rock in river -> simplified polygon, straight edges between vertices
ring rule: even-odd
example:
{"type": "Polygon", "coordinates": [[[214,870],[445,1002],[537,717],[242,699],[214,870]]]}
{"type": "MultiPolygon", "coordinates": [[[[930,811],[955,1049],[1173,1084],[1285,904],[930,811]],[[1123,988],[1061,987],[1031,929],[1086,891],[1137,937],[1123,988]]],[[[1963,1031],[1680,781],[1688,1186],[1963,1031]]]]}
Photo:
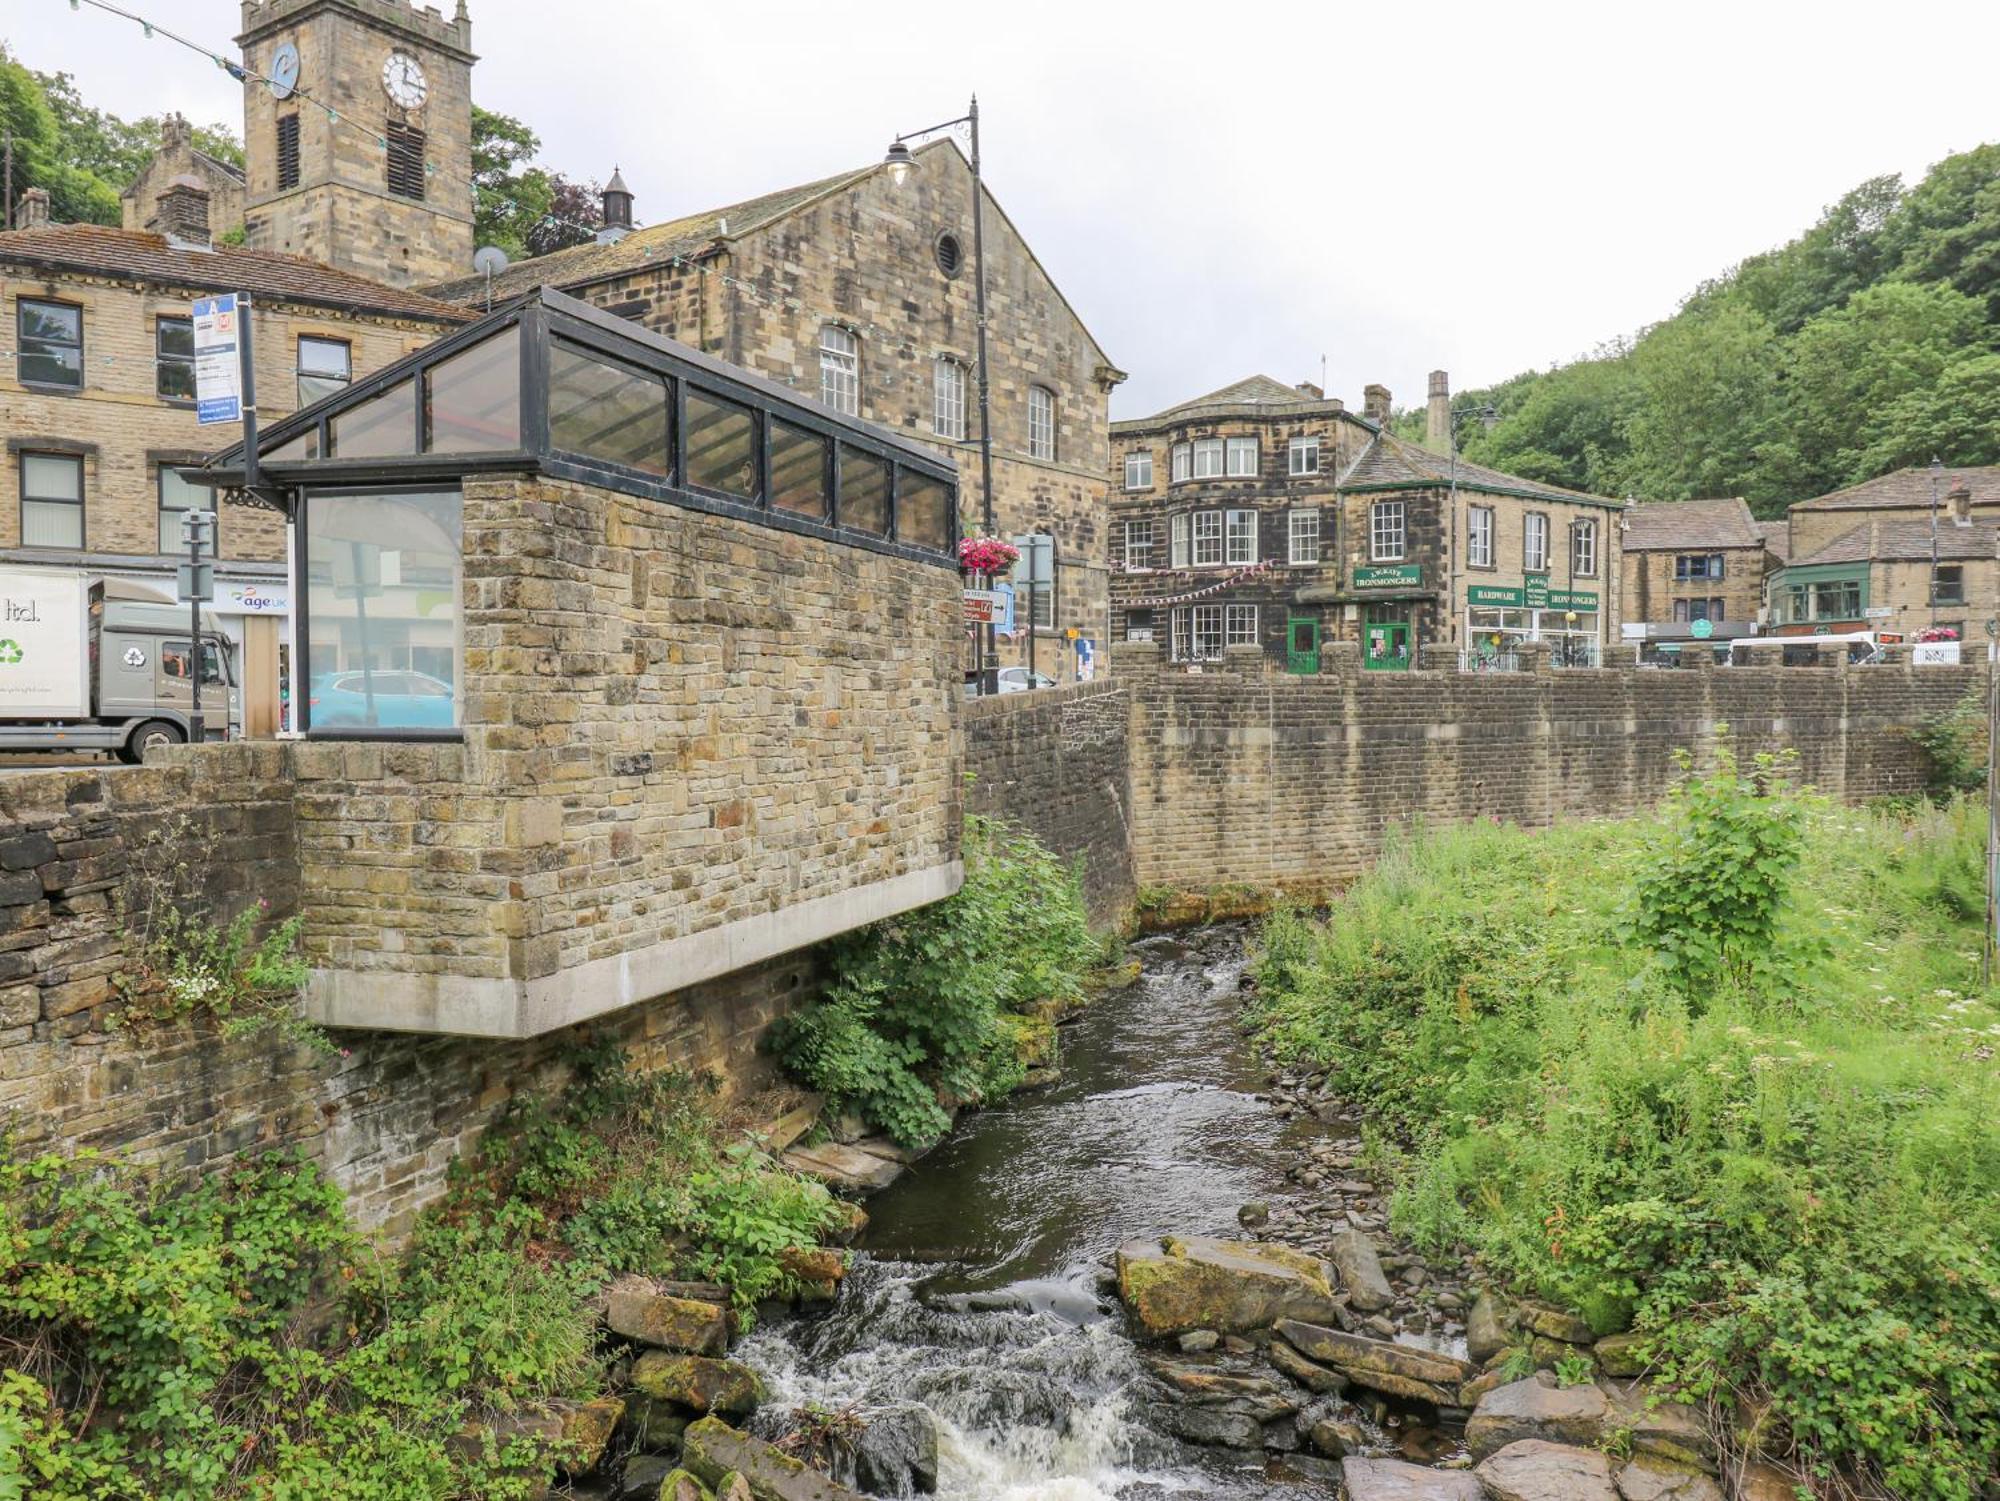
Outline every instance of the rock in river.
{"type": "Polygon", "coordinates": [[[1120,1247],[1117,1258],[1120,1297],[1149,1336],[1163,1338],[1199,1328],[1229,1333],[1267,1328],[1282,1319],[1331,1321],[1338,1307],[1324,1264],[1316,1258],[1280,1245],[1170,1236],[1161,1241],[1134,1241],[1120,1247]]]}
{"type": "Polygon", "coordinates": [[[938,1485],[939,1433],[937,1420],[928,1409],[915,1404],[871,1410],[863,1414],[859,1436],[841,1442],[836,1477],[873,1496],[892,1496],[933,1493],[938,1485]]]}
{"type": "Polygon", "coordinates": [[[630,1377],[633,1387],[648,1396],[674,1402],[699,1411],[741,1415],[753,1411],[763,1398],[762,1384],[754,1371],[737,1361],[650,1351],[635,1363],[630,1377]]]}
{"type": "Polygon", "coordinates": [[[1593,1450],[1529,1439],[1511,1443],[1482,1461],[1474,1472],[1491,1501],[1620,1501],[1606,1456],[1593,1450]]]}
{"type": "Polygon", "coordinates": [[[611,1331],[640,1343],[664,1349],[700,1355],[722,1355],[728,1342],[727,1309],[716,1304],[660,1293],[645,1278],[629,1277],[621,1279],[609,1289],[605,1320],[611,1331]]]}
{"type": "Polygon", "coordinates": [[[1513,1343],[1508,1330],[1508,1312],[1491,1291],[1482,1291],[1475,1300],[1467,1319],[1466,1338],[1468,1353],[1474,1361],[1484,1363],[1513,1343]]]}
{"type": "Polygon", "coordinates": [[[812,1470],[765,1441],[746,1435],[711,1417],[691,1425],[685,1437],[684,1465],[706,1484],[717,1487],[732,1471],[745,1479],[756,1501],[864,1501],[857,1493],[812,1470]]]}
{"type": "Polygon", "coordinates": [[[1591,1384],[1562,1388],[1534,1376],[1498,1387],[1481,1397],[1466,1426],[1466,1445],[1480,1459],[1520,1440],[1541,1440],[1580,1445],[1594,1444],[1603,1433],[1610,1405],[1604,1393],[1591,1384]]]}
{"type": "Polygon", "coordinates": [[[1434,1351],[1355,1335],[1288,1318],[1277,1325],[1277,1332],[1297,1350],[1318,1363],[1330,1366],[1357,1384],[1384,1393],[1427,1401],[1440,1406],[1453,1406],[1459,1387],[1476,1369],[1464,1360],[1434,1351]]]}
{"type": "Polygon", "coordinates": [[[1614,1479],[1623,1501],[1724,1501],[1723,1494],[1715,1480],[1696,1469],[1642,1454],[1635,1458],[1618,1471],[1614,1479]]]}
{"type": "Polygon", "coordinates": [[[1349,1501],[1482,1501],[1482,1487],[1470,1472],[1432,1469],[1391,1459],[1349,1458],[1342,1460],[1342,1477],[1349,1501]]]}
{"type": "Polygon", "coordinates": [[[1364,1314],[1376,1313],[1391,1307],[1395,1297],[1370,1239],[1359,1230],[1346,1229],[1333,1236],[1328,1247],[1328,1257],[1338,1272],[1341,1289],[1346,1293],[1350,1306],[1364,1314]]]}

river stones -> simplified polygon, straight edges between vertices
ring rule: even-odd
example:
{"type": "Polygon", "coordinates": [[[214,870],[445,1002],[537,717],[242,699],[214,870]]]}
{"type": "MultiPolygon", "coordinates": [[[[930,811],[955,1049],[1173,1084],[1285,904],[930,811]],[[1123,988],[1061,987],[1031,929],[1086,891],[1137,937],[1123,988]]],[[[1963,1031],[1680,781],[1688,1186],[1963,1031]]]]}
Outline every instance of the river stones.
{"type": "Polygon", "coordinates": [[[1594,1444],[1605,1430],[1610,1405],[1604,1393],[1591,1384],[1562,1388],[1531,1377],[1494,1388],[1480,1398],[1468,1421],[1465,1436],[1467,1446],[1476,1458],[1483,1458],[1518,1441],[1531,1439],[1582,1445],[1594,1444]]]}
{"type": "Polygon", "coordinates": [[[630,1378],[632,1386],[646,1395],[700,1411],[741,1415],[753,1411],[763,1398],[763,1385],[752,1368],[733,1360],[649,1351],[635,1363],[630,1378]]]}
{"type": "Polygon", "coordinates": [[[1481,1483],[1469,1472],[1432,1469],[1396,1460],[1348,1457],[1341,1461],[1341,1473],[1348,1501],[1484,1501],[1481,1483]]]}
{"type": "Polygon", "coordinates": [[[864,1411],[859,1435],[836,1439],[834,1477],[872,1495],[894,1497],[935,1492],[938,1483],[939,1433],[937,1418],[926,1408],[913,1403],[864,1411]]]}
{"type": "Polygon", "coordinates": [[[1600,1380],[1596,1386],[1607,1399],[1609,1411],[1606,1427],[1627,1431],[1634,1450],[1713,1470],[1717,1445],[1691,1404],[1657,1398],[1645,1383],[1600,1380]]]}
{"type": "Polygon", "coordinates": [[[1460,1385],[1475,1373],[1470,1363],[1449,1355],[1288,1319],[1278,1323],[1277,1333],[1309,1359],[1334,1368],[1354,1383],[1386,1394],[1427,1401],[1439,1406],[1454,1406],[1460,1385]]]}
{"type": "Polygon", "coordinates": [[[1328,1257],[1338,1273],[1341,1288],[1346,1294],[1349,1305],[1363,1314],[1374,1314],[1389,1308],[1396,1299],[1372,1242],[1364,1233],[1350,1228],[1334,1235],[1328,1244],[1328,1257]]]}
{"type": "Polygon", "coordinates": [[[1310,1361],[1283,1339],[1274,1338],[1265,1354],[1270,1364],[1282,1374],[1318,1394],[1337,1394],[1344,1391],[1350,1383],[1341,1374],[1310,1361]]]}
{"type": "Polygon", "coordinates": [[[1606,1456],[1594,1450],[1530,1439],[1510,1443],[1481,1462],[1473,1473],[1491,1501],[1620,1501],[1606,1456]]]}
{"type": "Polygon", "coordinates": [[[1233,1371],[1217,1366],[1157,1354],[1146,1357],[1146,1363],[1155,1376],[1184,1402],[1200,1405],[1233,1408],[1263,1423],[1295,1413],[1300,1405],[1291,1389],[1265,1376],[1233,1371]]]}
{"type": "Polygon", "coordinates": [[[1597,1337],[1588,1322],[1578,1315],[1546,1305],[1526,1303],[1518,1309],[1518,1322],[1535,1334],[1564,1343],[1589,1346],[1597,1337]]]}
{"type": "Polygon", "coordinates": [[[869,1150],[861,1143],[846,1145],[836,1142],[826,1142],[811,1146],[793,1146],[780,1159],[784,1165],[815,1179],[838,1192],[863,1195],[884,1189],[902,1173],[905,1164],[894,1157],[869,1150]]]}
{"type": "Polygon", "coordinates": [[[1641,1454],[1616,1472],[1615,1484],[1623,1501],[1724,1501],[1723,1492],[1714,1479],[1698,1470],[1641,1454]]]}
{"type": "Polygon", "coordinates": [[[684,1437],[683,1466],[709,1487],[719,1486],[733,1473],[742,1477],[756,1501],[865,1501],[861,1496],[777,1449],[774,1445],[738,1431],[713,1416],[692,1424],[684,1437]]]}
{"type": "Polygon", "coordinates": [[[1120,1247],[1117,1256],[1119,1294],[1147,1336],[1164,1338],[1197,1329],[1237,1333],[1269,1327],[1282,1319],[1332,1320],[1338,1307],[1324,1262],[1303,1253],[1273,1244],[1171,1236],[1159,1241],[1134,1241],[1120,1247]]]}
{"type": "Polygon", "coordinates": [[[1476,1298],[1466,1320],[1466,1346],[1471,1359],[1483,1365],[1513,1343],[1508,1330],[1509,1318],[1499,1299],[1491,1291],[1481,1291],[1476,1298]]]}
{"type": "Polygon", "coordinates": [[[552,1399],[546,1406],[561,1419],[561,1437],[564,1448],[564,1470],[573,1477],[588,1474],[597,1466],[624,1412],[625,1402],[615,1398],[606,1397],[587,1401],[564,1399],[552,1399]]]}
{"type": "Polygon", "coordinates": [[[727,1309],[717,1304],[660,1293],[644,1278],[626,1277],[613,1284],[607,1296],[605,1323],[614,1332],[639,1343],[666,1350],[703,1355],[721,1355],[726,1349],[729,1335],[727,1309]]]}

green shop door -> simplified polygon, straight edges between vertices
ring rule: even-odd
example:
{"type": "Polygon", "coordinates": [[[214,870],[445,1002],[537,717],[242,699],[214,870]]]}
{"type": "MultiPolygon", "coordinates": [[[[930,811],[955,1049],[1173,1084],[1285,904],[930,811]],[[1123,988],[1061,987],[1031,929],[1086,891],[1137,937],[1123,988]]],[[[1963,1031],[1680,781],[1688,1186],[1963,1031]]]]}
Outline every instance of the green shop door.
{"type": "Polygon", "coordinates": [[[1364,629],[1364,668],[1369,670],[1405,671],[1410,669],[1409,627],[1406,622],[1368,623],[1364,629]]]}
{"type": "Polygon", "coordinates": [[[1287,632],[1287,671],[1294,674],[1309,675],[1319,673],[1319,659],[1320,624],[1316,618],[1294,616],[1288,619],[1287,632]]]}

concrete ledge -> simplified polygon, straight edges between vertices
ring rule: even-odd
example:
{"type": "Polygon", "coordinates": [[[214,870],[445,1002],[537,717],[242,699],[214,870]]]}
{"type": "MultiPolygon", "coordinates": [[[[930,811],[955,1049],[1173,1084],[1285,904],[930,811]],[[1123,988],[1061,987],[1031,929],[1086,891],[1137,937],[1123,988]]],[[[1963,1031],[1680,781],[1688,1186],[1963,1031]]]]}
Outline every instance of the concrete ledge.
{"type": "Polygon", "coordinates": [[[953,895],[964,882],[963,863],[953,862],[792,905],[630,952],[573,966],[548,977],[529,980],[331,969],[314,971],[304,1000],[307,1019],[325,1026],[513,1039],[537,1036],[677,991],[953,895]]]}

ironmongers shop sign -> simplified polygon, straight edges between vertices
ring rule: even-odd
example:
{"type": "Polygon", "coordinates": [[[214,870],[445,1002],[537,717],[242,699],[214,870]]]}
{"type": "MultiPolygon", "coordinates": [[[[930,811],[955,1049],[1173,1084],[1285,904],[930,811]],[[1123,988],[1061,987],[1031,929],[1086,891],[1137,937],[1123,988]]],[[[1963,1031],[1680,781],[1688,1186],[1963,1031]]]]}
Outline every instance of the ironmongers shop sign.
{"type": "Polygon", "coordinates": [[[1517,607],[1540,609],[1597,610],[1600,598],[1595,592],[1550,589],[1546,575],[1528,575],[1522,587],[1470,585],[1467,591],[1467,603],[1472,606],[1517,607]]]}
{"type": "Polygon", "coordinates": [[[1422,582],[1422,566],[1418,564],[1406,565],[1384,565],[1355,567],[1353,574],[1353,588],[1359,590],[1419,587],[1422,582]]]}

